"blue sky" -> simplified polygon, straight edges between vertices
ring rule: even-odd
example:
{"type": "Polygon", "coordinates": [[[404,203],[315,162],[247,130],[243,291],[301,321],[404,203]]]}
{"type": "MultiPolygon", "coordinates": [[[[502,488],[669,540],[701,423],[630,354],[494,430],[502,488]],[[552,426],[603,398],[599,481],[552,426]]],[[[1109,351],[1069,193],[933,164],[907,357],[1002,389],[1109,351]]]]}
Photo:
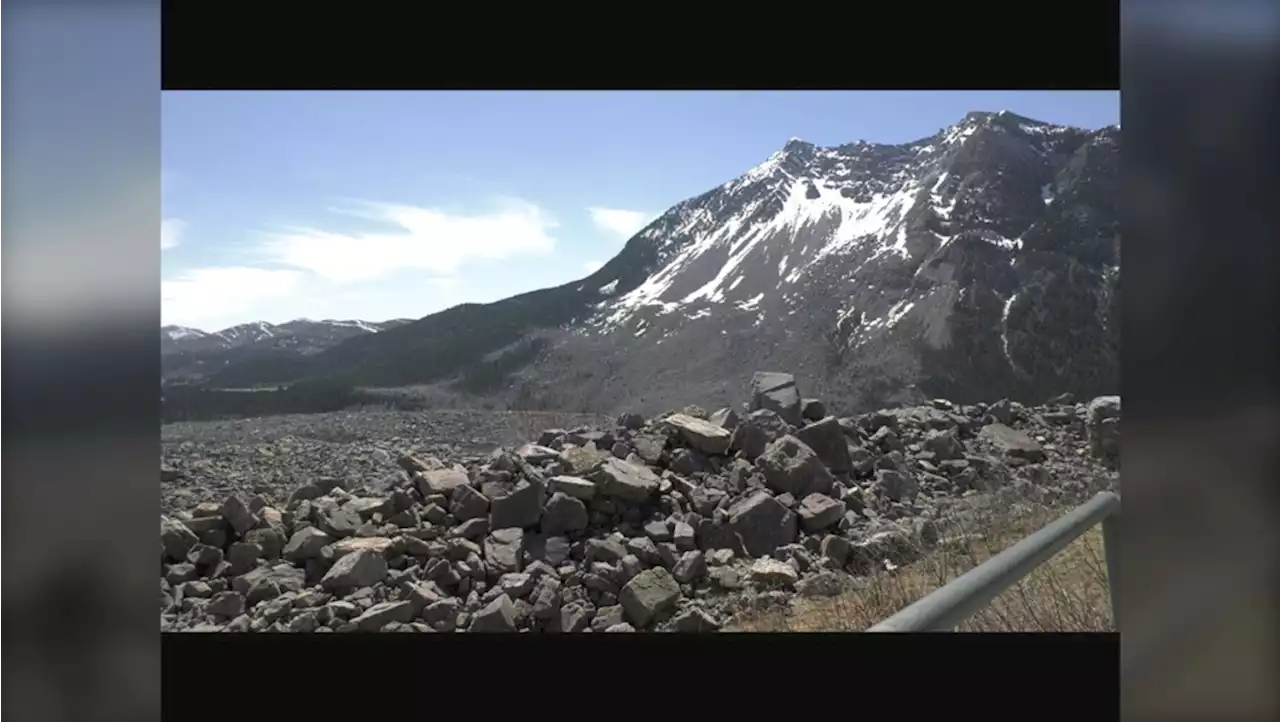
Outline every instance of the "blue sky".
{"type": "Polygon", "coordinates": [[[857,141],[906,142],[931,135],[972,110],[1008,110],[1040,120],[1092,128],[1119,122],[1119,92],[836,92],[308,92],[166,92],[162,99],[163,146],[162,321],[213,330],[249,320],[280,322],[299,317],[380,319],[423,316],[463,302],[486,302],[583,277],[618,252],[633,233],[672,205],[743,174],[795,136],[825,146],[857,141]]]}

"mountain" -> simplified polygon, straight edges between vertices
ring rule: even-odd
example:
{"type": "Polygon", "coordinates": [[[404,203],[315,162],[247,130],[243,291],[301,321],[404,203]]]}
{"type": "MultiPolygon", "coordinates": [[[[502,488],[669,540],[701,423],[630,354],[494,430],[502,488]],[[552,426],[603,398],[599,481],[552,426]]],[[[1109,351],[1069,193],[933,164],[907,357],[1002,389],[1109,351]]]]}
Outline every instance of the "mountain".
{"type": "Polygon", "coordinates": [[[773,369],[797,373],[814,392],[851,411],[939,395],[960,401],[1007,396],[1035,400],[1065,392],[1093,395],[1119,390],[1119,238],[1118,195],[1119,126],[1091,130],[1048,124],[1003,111],[975,112],[928,138],[894,146],[863,141],[827,148],[795,139],[740,177],[676,205],[634,236],[618,255],[585,279],[483,305],[465,304],[377,334],[362,334],[286,365],[265,356],[228,365],[212,377],[223,387],[319,378],[386,386],[441,382],[470,393],[500,396],[521,405],[611,411],[621,404],[657,409],[692,398],[706,405],[729,404],[754,370],[773,369]]]}
{"type": "Polygon", "coordinates": [[[160,330],[162,365],[162,380],[199,380],[215,369],[220,369],[232,364],[255,359],[270,359],[277,364],[286,364],[292,359],[318,353],[343,341],[357,336],[379,332],[410,322],[406,318],[376,323],[354,320],[322,320],[299,319],[278,325],[259,321],[237,325],[215,332],[174,325],[162,326],[160,330]]]}

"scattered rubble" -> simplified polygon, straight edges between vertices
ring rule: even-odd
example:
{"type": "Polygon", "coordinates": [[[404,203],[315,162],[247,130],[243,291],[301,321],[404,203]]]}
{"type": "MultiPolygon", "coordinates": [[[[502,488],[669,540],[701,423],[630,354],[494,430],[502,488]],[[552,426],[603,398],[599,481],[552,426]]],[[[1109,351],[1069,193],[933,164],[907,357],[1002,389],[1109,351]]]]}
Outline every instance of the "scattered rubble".
{"type": "MultiPolygon", "coordinates": [[[[1007,503],[1011,488],[1022,498],[1071,501],[1115,482],[1119,450],[1120,397],[1032,408],[1010,401],[960,406],[944,400],[841,419],[829,416],[820,400],[802,398],[791,374],[758,373],[744,408],[706,412],[693,406],[654,420],[627,413],[606,428],[550,429],[523,446],[470,455],[405,448],[368,455],[364,482],[342,473],[293,480],[290,487],[250,480],[215,501],[204,488],[187,509],[174,509],[172,488],[160,522],[162,631],[257,631],[556,632],[717,631],[745,606],[784,604],[797,597],[834,596],[854,587],[859,576],[903,564],[937,545],[948,521],[975,503],[1007,503]]],[[[166,449],[161,475],[167,485],[193,484],[189,446],[184,459],[166,449]]]]}

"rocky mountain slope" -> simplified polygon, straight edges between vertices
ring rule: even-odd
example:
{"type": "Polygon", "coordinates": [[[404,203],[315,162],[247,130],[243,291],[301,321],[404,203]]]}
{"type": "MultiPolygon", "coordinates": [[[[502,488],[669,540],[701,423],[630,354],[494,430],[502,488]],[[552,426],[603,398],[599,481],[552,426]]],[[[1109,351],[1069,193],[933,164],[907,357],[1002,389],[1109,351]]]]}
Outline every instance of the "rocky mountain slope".
{"type": "Polygon", "coordinates": [[[186,379],[195,381],[236,362],[254,358],[270,358],[277,363],[288,363],[289,359],[315,354],[353,337],[383,331],[409,322],[406,318],[374,323],[355,320],[322,320],[299,319],[281,324],[272,324],[260,321],[242,324],[214,332],[174,325],[162,326],[160,330],[162,365],[162,380],[186,379]]]}
{"type": "Polygon", "coordinates": [[[164,631],[628,632],[640,630],[715,631],[740,611],[847,592],[872,571],[893,569],[950,542],[977,510],[993,506],[1070,504],[1117,483],[1120,399],[1115,397],[1036,408],[1006,401],[961,406],[944,400],[850,417],[829,416],[819,401],[801,399],[793,376],[759,373],[744,411],[725,408],[711,414],[692,407],[651,420],[631,412],[602,428],[549,429],[522,445],[475,457],[444,446],[413,448],[403,439],[265,437],[262,420],[233,423],[242,443],[166,439],[162,469],[160,621],[164,631]]]}
{"type": "Polygon", "coordinates": [[[670,209],[631,239],[616,257],[584,280],[484,305],[463,305],[376,335],[358,336],[289,366],[266,357],[229,365],[213,377],[224,387],[328,376],[371,386],[443,382],[476,394],[501,394],[527,405],[614,411],[634,404],[649,412],[692,399],[706,405],[726,404],[755,367],[791,368],[813,380],[814,389],[848,412],[941,395],[963,402],[1003,396],[1039,400],[1067,391],[1089,396],[1118,391],[1119,302],[1118,126],[1089,130],[1046,124],[1010,113],[975,112],[931,137],[898,146],[863,142],[824,148],[795,139],[746,174],[670,209]]]}

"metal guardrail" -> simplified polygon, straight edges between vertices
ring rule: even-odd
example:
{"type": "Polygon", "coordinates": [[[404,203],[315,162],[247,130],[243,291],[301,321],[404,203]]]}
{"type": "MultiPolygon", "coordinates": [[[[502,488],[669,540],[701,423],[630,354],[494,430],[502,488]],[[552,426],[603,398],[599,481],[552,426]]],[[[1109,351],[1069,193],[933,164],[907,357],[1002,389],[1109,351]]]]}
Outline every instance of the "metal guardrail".
{"type": "Polygon", "coordinates": [[[949,583],[867,630],[873,632],[950,631],[989,603],[1094,526],[1101,523],[1113,623],[1119,630],[1119,582],[1118,573],[1120,496],[1112,492],[1100,492],[1090,500],[949,583]]]}

